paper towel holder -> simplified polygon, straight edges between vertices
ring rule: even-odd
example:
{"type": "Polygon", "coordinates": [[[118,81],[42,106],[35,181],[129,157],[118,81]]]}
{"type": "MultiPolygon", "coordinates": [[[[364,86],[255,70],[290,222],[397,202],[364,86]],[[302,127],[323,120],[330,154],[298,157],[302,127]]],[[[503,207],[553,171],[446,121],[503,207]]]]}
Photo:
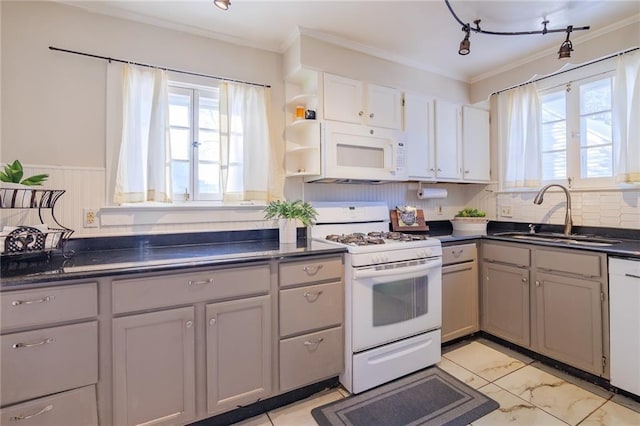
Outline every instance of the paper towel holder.
{"type": "Polygon", "coordinates": [[[418,186],[417,199],[425,199],[446,198],[448,193],[446,188],[423,188],[422,186],[423,182],[419,181],[418,186]]]}

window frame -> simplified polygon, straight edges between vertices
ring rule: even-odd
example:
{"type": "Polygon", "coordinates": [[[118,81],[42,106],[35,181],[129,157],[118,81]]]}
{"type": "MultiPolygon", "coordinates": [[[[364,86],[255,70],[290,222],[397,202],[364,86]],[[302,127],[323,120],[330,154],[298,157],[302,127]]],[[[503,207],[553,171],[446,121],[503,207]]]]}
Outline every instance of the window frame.
{"type": "MultiPolygon", "coordinates": [[[[615,141],[612,139],[612,177],[581,178],[581,160],[580,119],[580,87],[585,84],[604,79],[611,79],[611,106],[613,106],[613,87],[615,75],[615,63],[612,58],[580,69],[570,70],[548,78],[538,83],[538,93],[539,97],[571,87],[568,97],[565,91],[566,102],[567,178],[561,179],[544,179],[541,172],[541,183],[545,185],[554,183],[565,185],[572,189],[590,189],[619,188],[615,178],[617,166],[615,154],[616,152],[615,141]]],[[[539,149],[542,162],[542,142],[539,149]]]]}

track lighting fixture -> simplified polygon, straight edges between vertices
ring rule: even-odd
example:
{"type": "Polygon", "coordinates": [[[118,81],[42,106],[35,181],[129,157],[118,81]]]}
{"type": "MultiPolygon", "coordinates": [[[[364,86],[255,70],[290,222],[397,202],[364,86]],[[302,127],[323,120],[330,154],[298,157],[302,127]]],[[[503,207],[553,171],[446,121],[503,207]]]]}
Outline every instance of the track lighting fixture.
{"type": "Polygon", "coordinates": [[[214,0],[214,4],[219,8],[223,10],[228,10],[229,7],[231,3],[230,0],[214,0]]]}
{"type": "Polygon", "coordinates": [[[464,38],[461,42],[460,44],[458,53],[461,55],[468,55],[470,52],[470,42],[469,38],[470,34],[470,29],[466,26],[462,28],[464,29],[462,30],[466,32],[466,34],[464,38]]]}
{"type": "Polygon", "coordinates": [[[460,44],[458,53],[461,55],[468,55],[470,52],[470,42],[469,38],[471,30],[476,33],[495,35],[523,35],[540,34],[544,35],[550,33],[566,32],[566,38],[558,50],[559,59],[570,58],[573,49],[571,41],[569,39],[571,31],[589,30],[590,26],[579,27],[575,27],[571,25],[563,29],[548,29],[546,25],[550,22],[545,20],[541,23],[543,27],[541,30],[533,31],[528,31],[506,32],[485,30],[480,28],[481,19],[477,19],[473,21],[475,26],[472,26],[468,23],[464,23],[456,14],[452,8],[449,0],[444,1],[455,20],[462,26],[462,30],[466,33],[464,38],[460,44]]]}
{"type": "Polygon", "coordinates": [[[573,49],[571,41],[569,40],[570,34],[572,30],[572,26],[568,26],[566,30],[567,35],[565,40],[562,44],[558,52],[558,59],[570,58],[571,54],[571,51],[573,51],[573,49]]]}

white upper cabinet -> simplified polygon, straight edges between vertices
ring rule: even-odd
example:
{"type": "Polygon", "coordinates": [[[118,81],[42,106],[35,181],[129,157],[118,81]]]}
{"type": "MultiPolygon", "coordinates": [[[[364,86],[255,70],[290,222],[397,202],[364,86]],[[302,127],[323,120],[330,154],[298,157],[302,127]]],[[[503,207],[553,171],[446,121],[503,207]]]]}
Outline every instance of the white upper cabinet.
{"type": "Polygon", "coordinates": [[[430,180],[434,180],[436,176],[435,171],[434,119],[433,106],[434,108],[433,99],[425,96],[413,93],[405,93],[405,108],[404,125],[407,143],[406,152],[407,175],[409,179],[430,180]]]}
{"type": "Polygon", "coordinates": [[[324,73],[324,119],[394,129],[400,129],[402,125],[402,92],[396,89],[363,82],[343,77],[324,73]]]}
{"type": "Polygon", "coordinates": [[[463,109],[463,179],[470,181],[490,181],[490,142],[489,138],[490,132],[489,112],[485,110],[465,106],[463,109]]]}
{"type": "Polygon", "coordinates": [[[437,179],[458,180],[462,179],[462,170],[461,163],[462,159],[461,146],[461,136],[462,130],[461,121],[461,105],[447,101],[435,100],[435,142],[436,164],[436,175],[437,179]]]}

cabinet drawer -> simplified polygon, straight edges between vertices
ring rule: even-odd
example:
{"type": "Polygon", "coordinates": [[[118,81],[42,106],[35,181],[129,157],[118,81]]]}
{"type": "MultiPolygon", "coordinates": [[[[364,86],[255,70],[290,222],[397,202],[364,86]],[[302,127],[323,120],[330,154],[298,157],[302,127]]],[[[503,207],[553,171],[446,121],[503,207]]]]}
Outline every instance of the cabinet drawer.
{"type": "Polygon", "coordinates": [[[553,271],[564,272],[589,277],[601,277],[603,272],[601,266],[601,256],[597,254],[588,254],[571,251],[560,251],[542,250],[538,249],[535,253],[535,266],[538,268],[553,271]]]}
{"type": "Polygon", "coordinates": [[[1,375],[2,373],[0,404],[3,405],[95,383],[98,377],[98,366],[97,321],[3,335],[1,341],[1,375]]]}
{"type": "Polygon", "coordinates": [[[113,313],[119,313],[205,301],[247,295],[268,293],[270,289],[270,270],[268,264],[259,266],[205,271],[194,273],[174,274],[174,275],[114,281],[112,285],[113,299],[113,313]]]}
{"type": "Polygon", "coordinates": [[[483,246],[483,258],[487,260],[520,266],[530,266],[530,249],[519,247],[512,245],[504,245],[485,243],[483,246]]]}
{"type": "Polygon", "coordinates": [[[34,426],[98,426],[96,396],[94,385],[81,388],[38,399],[8,407],[0,410],[0,424],[7,425],[13,424],[17,425],[34,426]]]}
{"type": "Polygon", "coordinates": [[[343,370],[343,330],[341,326],[327,330],[280,341],[280,381],[281,391],[286,391],[330,377],[338,375],[343,370]]]}
{"type": "Polygon", "coordinates": [[[301,261],[281,263],[279,267],[280,283],[280,287],[285,287],[300,284],[332,280],[341,280],[343,273],[342,257],[332,257],[334,258],[314,259],[306,261],[301,261]]]}
{"type": "Polygon", "coordinates": [[[302,332],[339,325],[343,322],[343,290],[342,281],[336,282],[283,290],[280,291],[280,335],[285,336],[302,333],[302,332]]]}
{"type": "Polygon", "coordinates": [[[63,287],[56,287],[19,291],[12,291],[0,293],[1,309],[1,326],[2,330],[60,322],[71,320],[95,317],[97,313],[97,283],[90,283],[63,287]]]}
{"type": "Polygon", "coordinates": [[[448,246],[442,248],[443,258],[443,265],[451,264],[469,261],[476,260],[477,256],[477,250],[475,244],[465,244],[463,245],[448,246]]]}

